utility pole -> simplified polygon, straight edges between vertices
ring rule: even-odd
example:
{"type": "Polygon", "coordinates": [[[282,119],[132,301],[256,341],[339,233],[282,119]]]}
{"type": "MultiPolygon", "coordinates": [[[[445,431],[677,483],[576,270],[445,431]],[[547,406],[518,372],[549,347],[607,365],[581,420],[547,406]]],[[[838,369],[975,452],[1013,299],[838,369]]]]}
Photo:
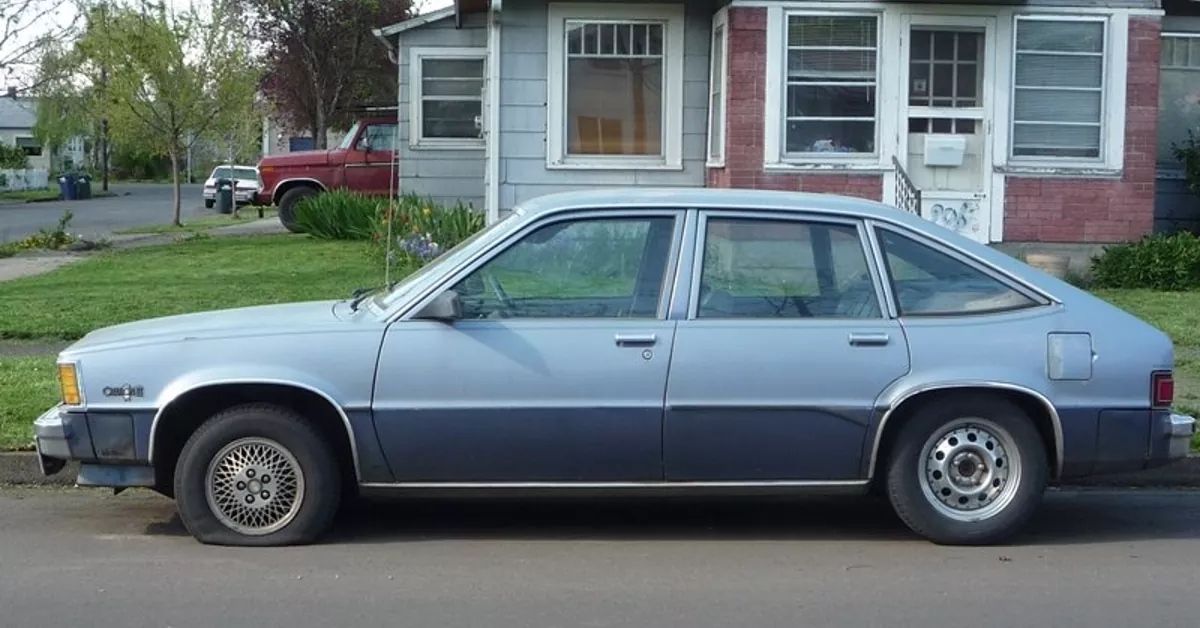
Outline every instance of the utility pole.
{"type": "MultiPolygon", "coordinates": [[[[101,148],[102,190],[107,193],[109,189],[109,158],[108,135],[108,118],[106,113],[101,121],[101,136],[100,140],[101,148]]],[[[108,77],[107,58],[101,62],[101,90],[103,102],[103,111],[107,111],[108,106],[107,95],[107,85],[108,77]]],[[[103,28],[107,29],[106,12],[107,2],[101,4],[100,8],[103,28]]]]}

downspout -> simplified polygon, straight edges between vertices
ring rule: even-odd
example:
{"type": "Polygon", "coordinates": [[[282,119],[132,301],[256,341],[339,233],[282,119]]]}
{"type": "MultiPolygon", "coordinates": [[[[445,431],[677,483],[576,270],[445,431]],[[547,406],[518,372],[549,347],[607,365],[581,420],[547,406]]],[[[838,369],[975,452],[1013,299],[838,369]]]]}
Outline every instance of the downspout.
{"type": "Polygon", "coordinates": [[[499,220],[500,182],[500,144],[502,135],[500,131],[501,47],[501,10],[502,0],[491,0],[488,18],[487,69],[488,75],[488,108],[486,137],[487,145],[487,181],[485,202],[486,224],[493,224],[499,220]]]}

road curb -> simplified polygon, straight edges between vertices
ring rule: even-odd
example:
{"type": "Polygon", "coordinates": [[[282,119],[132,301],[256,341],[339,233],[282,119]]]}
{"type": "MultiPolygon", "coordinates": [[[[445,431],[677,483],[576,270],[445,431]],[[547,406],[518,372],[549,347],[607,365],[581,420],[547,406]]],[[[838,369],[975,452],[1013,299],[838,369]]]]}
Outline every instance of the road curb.
{"type": "Polygon", "coordinates": [[[24,485],[69,486],[74,485],[79,467],[78,463],[70,463],[54,476],[47,477],[42,474],[35,452],[5,452],[0,454],[0,485],[24,485]]]}
{"type": "MultiPolygon", "coordinates": [[[[1195,455],[1163,467],[1139,472],[1108,475],[1084,479],[1076,479],[1062,485],[1061,488],[1084,487],[1129,488],[1200,488],[1200,456],[1195,455]]],[[[41,473],[35,452],[0,452],[0,485],[24,485],[69,486],[74,485],[79,463],[69,463],[63,470],[51,477],[46,477],[41,473]]]]}

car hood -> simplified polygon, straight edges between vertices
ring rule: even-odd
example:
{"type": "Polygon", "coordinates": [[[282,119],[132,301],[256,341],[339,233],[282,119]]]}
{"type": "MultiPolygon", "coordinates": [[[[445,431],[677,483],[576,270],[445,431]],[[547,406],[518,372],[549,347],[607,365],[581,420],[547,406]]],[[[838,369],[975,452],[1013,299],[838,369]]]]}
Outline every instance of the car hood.
{"type": "Polygon", "coordinates": [[[309,150],[307,151],[299,151],[263,157],[258,164],[260,171],[264,168],[298,166],[322,166],[330,164],[330,150],[309,150]]]}
{"type": "Polygon", "coordinates": [[[258,336],[278,330],[298,331],[315,326],[337,323],[340,319],[333,314],[333,308],[339,301],[311,301],[209,311],[148,319],[97,329],[64,350],[64,354],[135,345],[177,341],[198,338],[226,337],[239,335],[258,336]]]}

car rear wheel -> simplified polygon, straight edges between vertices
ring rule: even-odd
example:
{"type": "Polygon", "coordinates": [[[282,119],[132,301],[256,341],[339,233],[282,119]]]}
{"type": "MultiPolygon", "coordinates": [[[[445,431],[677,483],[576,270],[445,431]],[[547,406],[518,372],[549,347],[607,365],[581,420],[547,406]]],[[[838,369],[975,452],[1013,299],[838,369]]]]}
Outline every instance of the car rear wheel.
{"type": "Polygon", "coordinates": [[[280,198],[278,214],[281,222],[288,230],[294,233],[302,233],[303,231],[296,220],[296,206],[303,198],[315,195],[319,193],[316,189],[304,185],[287,190],[280,198]]]}
{"type": "Polygon", "coordinates": [[[341,481],[335,455],[307,419],[288,409],[270,405],[253,404],[236,407],[215,415],[200,427],[185,445],[177,463],[174,490],[183,524],[201,543],[242,546],[270,546],[303,544],[313,542],[330,527],[341,498],[341,481]]]}
{"type": "Polygon", "coordinates": [[[206,209],[211,209],[214,207],[215,201],[211,199],[207,199],[204,201],[204,205],[206,209]]]}
{"type": "Polygon", "coordinates": [[[936,543],[948,545],[983,545],[1003,542],[1018,532],[1037,509],[1045,490],[1049,466],[1045,447],[1035,426],[1020,408],[1004,399],[985,396],[948,398],[922,407],[901,429],[890,456],[886,480],[888,497],[895,511],[910,529],[936,543]]]}

